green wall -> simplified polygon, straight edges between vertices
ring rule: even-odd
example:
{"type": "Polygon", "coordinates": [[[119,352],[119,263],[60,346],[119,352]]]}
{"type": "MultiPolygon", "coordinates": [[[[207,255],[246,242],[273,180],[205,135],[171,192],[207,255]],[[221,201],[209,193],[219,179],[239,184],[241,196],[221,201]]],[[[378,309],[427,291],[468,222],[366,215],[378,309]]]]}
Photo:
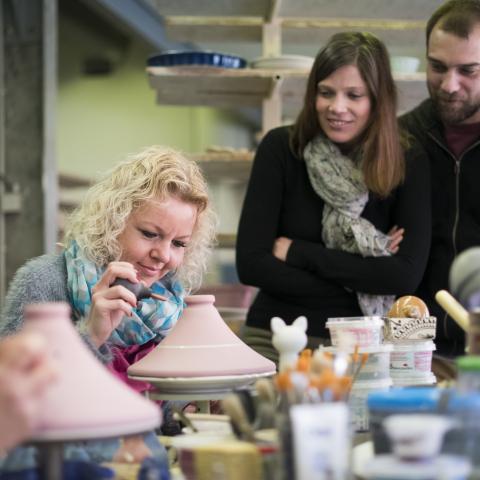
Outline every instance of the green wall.
{"type": "Polygon", "coordinates": [[[145,70],[146,59],[152,51],[139,40],[128,40],[86,29],[84,25],[69,17],[60,17],[59,24],[59,73],[57,123],[57,151],[59,171],[89,177],[94,177],[130,153],[152,144],[163,144],[188,152],[201,152],[211,144],[238,147],[250,146],[251,132],[233,112],[205,107],[156,105],[155,91],[150,88],[145,70]],[[83,72],[85,61],[89,58],[101,58],[109,61],[113,68],[110,73],[102,75],[88,75],[83,72]]]}

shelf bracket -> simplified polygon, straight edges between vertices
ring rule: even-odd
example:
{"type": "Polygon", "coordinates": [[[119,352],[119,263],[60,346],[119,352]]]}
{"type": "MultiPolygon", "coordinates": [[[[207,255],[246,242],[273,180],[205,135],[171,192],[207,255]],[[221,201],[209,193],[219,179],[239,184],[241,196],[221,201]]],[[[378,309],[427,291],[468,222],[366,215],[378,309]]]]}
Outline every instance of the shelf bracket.
{"type": "Polygon", "coordinates": [[[265,22],[262,27],[262,53],[264,57],[271,57],[281,55],[281,22],[278,14],[282,0],[271,0],[271,7],[266,16],[265,22]]]}
{"type": "Polygon", "coordinates": [[[270,8],[268,12],[267,13],[265,20],[266,23],[273,23],[273,22],[278,20],[278,16],[280,9],[282,1],[283,0],[271,0],[270,3],[270,8]]]}
{"type": "Polygon", "coordinates": [[[272,80],[272,84],[268,96],[262,101],[262,130],[263,134],[275,127],[281,125],[282,119],[281,87],[283,83],[283,78],[277,74],[272,80]]]}

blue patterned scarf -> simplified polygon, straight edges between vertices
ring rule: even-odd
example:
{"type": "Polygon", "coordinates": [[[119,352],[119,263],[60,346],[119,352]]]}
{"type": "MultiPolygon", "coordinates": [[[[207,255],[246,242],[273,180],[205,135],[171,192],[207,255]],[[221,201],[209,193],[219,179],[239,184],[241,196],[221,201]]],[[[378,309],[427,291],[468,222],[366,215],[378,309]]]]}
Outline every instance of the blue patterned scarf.
{"type": "MultiPolygon", "coordinates": [[[[185,292],[179,281],[173,280],[171,273],[151,286],[152,291],[167,297],[168,301],[160,301],[149,298],[137,303],[137,307],[132,310],[132,317],[124,316],[117,328],[113,331],[109,339],[112,344],[123,347],[134,345],[142,345],[153,339],[159,341],[166,336],[177,321],[184,308],[184,300],[185,292]]],[[[98,267],[86,257],[75,241],[65,249],[64,254],[67,270],[67,281],[69,292],[73,301],[73,307],[80,316],[87,317],[91,306],[92,288],[100,279],[106,268],[98,267]]]]}

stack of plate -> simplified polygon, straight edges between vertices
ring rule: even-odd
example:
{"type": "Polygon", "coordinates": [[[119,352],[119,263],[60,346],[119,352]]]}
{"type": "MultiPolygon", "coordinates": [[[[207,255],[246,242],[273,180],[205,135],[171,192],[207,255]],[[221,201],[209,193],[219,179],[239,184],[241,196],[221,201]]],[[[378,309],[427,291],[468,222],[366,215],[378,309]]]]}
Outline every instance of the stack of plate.
{"type": "Polygon", "coordinates": [[[309,56],[293,55],[279,55],[281,56],[267,57],[261,57],[254,60],[250,63],[251,68],[264,69],[293,69],[310,70],[314,62],[314,58],[309,56]]]}
{"type": "Polygon", "coordinates": [[[150,56],[147,61],[147,65],[151,67],[189,66],[204,66],[226,68],[245,68],[247,63],[245,59],[236,56],[210,51],[184,51],[180,52],[176,51],[170,51],[163,53],[150,56]]]}

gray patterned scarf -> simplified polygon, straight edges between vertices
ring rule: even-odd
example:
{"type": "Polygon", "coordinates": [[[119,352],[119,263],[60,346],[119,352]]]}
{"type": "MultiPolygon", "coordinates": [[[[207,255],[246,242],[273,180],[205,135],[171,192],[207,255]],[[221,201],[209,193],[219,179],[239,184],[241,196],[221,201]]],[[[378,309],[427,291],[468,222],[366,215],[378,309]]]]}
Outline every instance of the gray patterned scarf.
{"type": "MultiPolygon", "coordinates": [[[[322,235],[324,243],[328,248],[342,250],[350,253],[376,257],[391,255],[388,250],[389,236],[378,230],[373,224],[360,216],[368,200],[369,193],[364,181],[362,171],[358,168],[356,163],[346,156],[342,155],[338,147],[324,137],[319,135],[312,140],[305,148],[304,156],[310,181],[314,190],[325,202],[322,221],[323,231],[322,235]]],[[[378,315],[382,316],[387,313],[394,301],[395,297],[391,295],[375,295],[357,292],[358,301],[363,313],[368,316],[378,315]]]]}

